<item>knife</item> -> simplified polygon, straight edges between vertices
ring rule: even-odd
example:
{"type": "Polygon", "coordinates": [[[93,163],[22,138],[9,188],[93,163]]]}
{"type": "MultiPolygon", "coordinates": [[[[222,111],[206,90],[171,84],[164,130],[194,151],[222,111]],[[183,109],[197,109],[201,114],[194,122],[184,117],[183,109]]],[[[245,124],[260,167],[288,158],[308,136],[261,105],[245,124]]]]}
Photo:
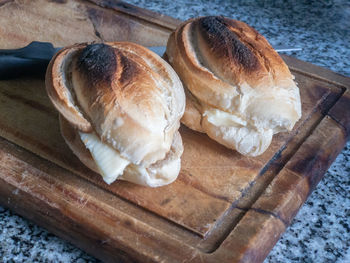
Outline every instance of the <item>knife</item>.
{"type": "MultiPolygon", "coordinates": [[[[52,58],[61,48],[55,48],[52,43],[46,42],[41,42],[35,41],[22,48],[16,49],[0,49],[0,80],[11,79],[22,76],[44,76],[47,67],[49,63],[52,58]]],[[[164,46],[153,46],[147,48],[161,56],[165,53],[166,47],[164,46]]],[[[303,50],[300,48],[291,48],[275,47],[276,52],[297,51],[303,50]]]]}

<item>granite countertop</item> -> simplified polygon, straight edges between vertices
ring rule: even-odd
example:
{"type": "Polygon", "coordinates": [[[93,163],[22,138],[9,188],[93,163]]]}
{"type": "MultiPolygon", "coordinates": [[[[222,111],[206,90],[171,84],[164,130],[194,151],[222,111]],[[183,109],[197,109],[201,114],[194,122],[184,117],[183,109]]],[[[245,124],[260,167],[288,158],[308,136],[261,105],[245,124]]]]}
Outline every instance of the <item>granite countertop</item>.
{"type": "MultiPolygon", "coordinates": [[[[350,2],[337,0],[331,1],[218,1],[191,0],[187,1],[132,0],[128,2],[138,6],[152,10],[184,20],[191,17],[206,15],[222,15],[243,21],[254,27],[268,39],[272,45],[299,46],[304,50],[287,54],[329,69],[350,77],[350,2]]],[[[350,262],[350,141],[343,150],[297,215],[290,226],[270,253],[265,262],[336,262],[341,263],[350,262]]],[[[87,254],[32,223],[4,208],[0,207],[0,262],[100,262],[87,254]]]]}

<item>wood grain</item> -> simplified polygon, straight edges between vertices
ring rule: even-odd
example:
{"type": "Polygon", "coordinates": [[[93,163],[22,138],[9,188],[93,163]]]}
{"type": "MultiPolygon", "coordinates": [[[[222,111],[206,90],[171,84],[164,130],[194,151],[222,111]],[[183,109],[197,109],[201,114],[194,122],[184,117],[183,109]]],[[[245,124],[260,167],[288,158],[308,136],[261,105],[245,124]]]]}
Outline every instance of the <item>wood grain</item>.
{"type": "Polygon", "coordinates": [[[336,105],[329,111],[328,115],[342,127],[346,130],[345,131],[346,140],[349,140],[350,132],[350,114],[349,110],[350,106],[350,91],[348,88],[345,93],[343,95],[338,101],[336,105]]]}
{"type": "MultiPolygon", "coordinates": [[[[113,262],[117,259],[127,262],[260,262],[264,259],[350,136],[349,79],[313,65],[283,55],[295,76],[300,88],[303,113],[302,118],[291,132],[276,135],[267,152],[256,158],[244,157],[216,143],[204,135],[182,126],[180,130],[184,143],[184,152],[180,176],[172,185],[154,189],[143,187],[124,182],[116,182],[109,186],[104,183],[99,176],[85,167],[71,152],[61,137],[58,124],[58,114],[51,104],[45,92],[43,79],[29,78],[0,82],[0,203],[19,213],[106,262],[113,262]]],[[[147,45],[164,45],[169,34],[180,21],[117,1],[94,0],[88,1],[0,1],[0,44],[0,48],[19,47],[36,40],[53,42],[57,47],[79,42],[125,40],[147,45]]]]}
{"type": "MultiPolygon", "coordinates": [[[[149,22],[146,22],[145,17],[152,18],[151,12],[145,12],[141,18],[135,15],[131,17],[129,13],[118,11],[125,10],[122,3],[117,1],[104,1],[107,3],[115,3],[114,7],[103,8],[87,1],[52,1],[40,0],[30,1],[7,1],[0,5],[0,36],[0,48],[12,48],[25,46],[34,40],[39,41],[47,41],[58,47],[70,45],[78,42],[125,41],[141,42],[147,46],[158,46],[166,43],[170,29],[165,30],[163,26],[149,22]]],[[[100,1],[100,5],[103,6],[103,1],[100,1]]],[[[142,9],[134,9],[137,12],[142,9]]]]}

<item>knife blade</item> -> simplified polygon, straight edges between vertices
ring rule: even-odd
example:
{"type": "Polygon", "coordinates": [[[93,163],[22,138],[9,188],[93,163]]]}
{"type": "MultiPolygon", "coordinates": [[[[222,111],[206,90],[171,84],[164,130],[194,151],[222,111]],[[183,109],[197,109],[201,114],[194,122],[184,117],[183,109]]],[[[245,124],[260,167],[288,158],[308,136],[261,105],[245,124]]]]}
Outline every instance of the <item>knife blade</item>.
{"type": "MultiPolygon", "coordinates": [[[[280,53],[283,52],[297,51],[301,51],[303,49],[299,47],[289,47],[277,46],[273,49],[276,49],[274,50],[280,53]]],[[[164,46],[148,46],[150,47],[146,47],[160,56],[163,56],[166,50],[166,47],[164,46]]]]}
{"type": "MultiPolygon", "coordinates": [[[[47,67],[52,57],[62,48],[58,47],[54,47],[51,43],[47,42],[43,42],[33,41],[28,45],[22,48],[16,49],[0,49],[0,80],[9,79],[24,76],[44,76],[47,67]]],[[[161,56],[165,53],[166,47],[164,46],[151,46],[153,47],[146,47],[160,56],[161,56]]],[[[276,52],[294,51],[298,51],[302,50],[301,48],[275,47],[276,52]]]]}
{"type": "Polygon", "coordinates": [[[47,42],[39,42],[35,41],[22,48],[16,49],[0,49],[0,80],[10,79],[23,76],[30,76],[34,75],[37,76],[44,75],[49,62],[52,58],[61,48],[55,48],[51,43],[47,42]]]}

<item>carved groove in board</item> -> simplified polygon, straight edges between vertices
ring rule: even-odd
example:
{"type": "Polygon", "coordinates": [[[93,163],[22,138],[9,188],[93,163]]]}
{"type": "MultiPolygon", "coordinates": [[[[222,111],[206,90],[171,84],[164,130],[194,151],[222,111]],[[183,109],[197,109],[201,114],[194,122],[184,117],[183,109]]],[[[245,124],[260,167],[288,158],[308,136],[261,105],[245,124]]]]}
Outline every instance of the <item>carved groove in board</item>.
{"type": "Polygon", "coordinates": [[[242,210],[246,212],[248,212],[250,210],[254,211],[258,213],[269,215],[270,215],[281,221],[285,226],[286,227],[288,227],[289,224],[278,215],[272,212],[257,208],[248,208],[250,209],[238,207],[237,208],[242,210]]]}

